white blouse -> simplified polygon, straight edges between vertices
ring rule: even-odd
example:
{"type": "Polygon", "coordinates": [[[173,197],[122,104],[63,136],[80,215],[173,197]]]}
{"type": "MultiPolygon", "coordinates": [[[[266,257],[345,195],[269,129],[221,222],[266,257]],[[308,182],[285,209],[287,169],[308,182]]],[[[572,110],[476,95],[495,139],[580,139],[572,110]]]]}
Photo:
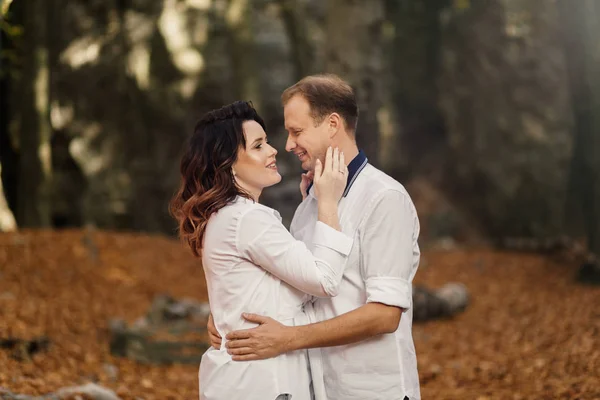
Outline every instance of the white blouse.
{"type": "Polygon", "coordinates": [[[220,349],[209,348],[202,358],[199,374],[200,400],[228,399],[263,400],[275,400],[279,394],[291,394],[294,400],[310,400],[310,378],[306,350],[293,351],[267,360],[240,362],[233,361],[224,346],[226,335],[232,331],[256,326],[240,317],[243,312],[254,313],[273,318],[287,325],[300,325],[309,323],[303,311],[304,301],[310,298],[304,294],[321,297],[336,296],[343,275],[345,263],[353,245],[352,238],[320,222],[316,222],[311,248],[301,241],[294,239],[281,222],[279,214],[274,210],[239,196],[234,202],[221,209],[209,219],[205,233],[202,259],[214,323],[223,340],[220,349]]]}

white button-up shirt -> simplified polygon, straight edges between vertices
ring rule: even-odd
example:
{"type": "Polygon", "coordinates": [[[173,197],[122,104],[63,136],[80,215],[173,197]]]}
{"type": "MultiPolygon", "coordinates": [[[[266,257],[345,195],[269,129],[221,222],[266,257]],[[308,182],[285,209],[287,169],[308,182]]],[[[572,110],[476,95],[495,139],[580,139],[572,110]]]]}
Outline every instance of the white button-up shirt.
{"type": "MultiPolygon", "coordinates": [[[[407,395],[411,400],[420,399],[419,382],[416,355],[412,335],[412,281],[418,268],[420,253],[418,244],[419,224],[415,208],[407,192],[401,184],[369,164],[361,153],[358,158],[363,157],[362,171],[354,174],[339,205],[340,224],[343,232],[354,238],[354,246],[348,258],[338,296],[330,299],[319,298],[305,306],[312,322],[326,320],[356,309],[369,302],[376,302],[404,309],[399,326],[394,333],[380,335],[355,344],[308,350],[317,400],[402,400],[407,395]]],[[[309,194],[296,211],[291,226],[291,233],[308,244],[317,233],[313,228],[317,215],[317,202],[312,187],[309,194]]]]}
{"type": "Polygon", "coordinates": [[[282,224],[279,214],[274,210],[239,196],[234,202],[221,209],[209,219],[205,233],[202,259],[214,323],[223,341],[220,349],[209,348],[202,358],[199,374],[200,399],[213,400],[220,399],[273,400],[280,394],[290,393],[294,400],[310,400],[310,379],[306,350],[299,350],[266,360],[243,362],[233,361],[224,346],[226,334],[235,330],[251,328],[257,325],[245,321],[241,316],[242,312],[255,313],[273,318],[287,325],[307,324],[309,320],[303,312],[303,303],[308,297],[304,293],[316,296],[336,296],[342,276],[344,265],[353,243],[352,238],[316,220],[311,223],[314,234],[311,240],[305,243],[294,239],[282,224]]]}

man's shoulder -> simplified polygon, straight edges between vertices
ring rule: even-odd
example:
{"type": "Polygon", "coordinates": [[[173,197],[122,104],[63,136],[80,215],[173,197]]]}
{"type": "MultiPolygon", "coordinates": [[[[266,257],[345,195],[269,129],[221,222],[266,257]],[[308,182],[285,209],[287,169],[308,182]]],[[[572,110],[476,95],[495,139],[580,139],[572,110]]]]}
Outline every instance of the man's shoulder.
{"type": "Polygon", "coordinates": [[[395,179],[384,172],[369,164],[366,166],[357,180],[356,185],[353,189],[356,189],[357,194],[364,198],[372,198],[370,199],[380,198],[387,193],[399,192],[408,197],[408,193],[403,185],[395,179]]]}

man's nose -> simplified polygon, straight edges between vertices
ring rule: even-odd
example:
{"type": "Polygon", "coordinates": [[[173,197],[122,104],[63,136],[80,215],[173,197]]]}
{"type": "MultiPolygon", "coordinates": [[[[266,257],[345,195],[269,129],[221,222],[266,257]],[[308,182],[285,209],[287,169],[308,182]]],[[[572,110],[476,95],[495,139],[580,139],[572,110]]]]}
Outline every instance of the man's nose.
{"type": "Polygon", "coordinates": [[[296,144],[291,135],[292,134],[288,134],[288,138],[287,139],[285,148],[287,152],[291,152],[296,146],[296,144]]]}

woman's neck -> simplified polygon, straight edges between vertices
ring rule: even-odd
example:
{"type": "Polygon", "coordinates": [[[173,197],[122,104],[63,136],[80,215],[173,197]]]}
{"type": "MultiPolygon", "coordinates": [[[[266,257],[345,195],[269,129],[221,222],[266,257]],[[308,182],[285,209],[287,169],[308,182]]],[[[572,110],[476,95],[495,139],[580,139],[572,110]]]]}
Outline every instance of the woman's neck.
{"type": "Polygon", "coordinates": [[[243,184],[238,181],[237,183],[238,187],[242,189],[245,193],[249,194],[252,199],[257,203],[259,202],[259,198],[262,192],[262,189],[258,188],[253,188],[243,184]]]}
{"type": "Polygon", "coordinates": [[[262,192],[262,190],[257,190],[259,191],[254,191],[248,192],[251,196],[253,200],[257,203],[259,203],[259,198],[262,192]]]}

